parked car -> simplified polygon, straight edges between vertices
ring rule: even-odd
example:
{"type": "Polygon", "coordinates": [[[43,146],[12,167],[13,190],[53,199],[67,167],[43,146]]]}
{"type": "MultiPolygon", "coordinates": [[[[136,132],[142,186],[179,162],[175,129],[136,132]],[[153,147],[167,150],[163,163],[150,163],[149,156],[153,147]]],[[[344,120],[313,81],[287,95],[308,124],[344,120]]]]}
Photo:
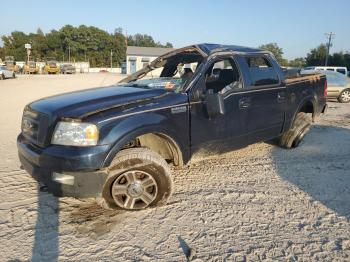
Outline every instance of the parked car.
{"type": "Polygon", "coordinates": [[[20,69],[20,68],[16,63],[16,61],[15,61],[13,56],[6,56],[5,59],[5,63],[4,61],[6,68],[7,66],[7,69],[14,72],[14,73],[18,73],[20,69]]]}
{"type": "Polygon", "coordinates": [[[188,163],[192,156],[198,152],[209,152],[215,154],[240,148],[259,141],[264,141],[276,138],[282,148],[293,148],[298,146],[309,129],[312,122],[326,110],[327,85],[325,76],[317,74],[287,79],[271,52],[246,47],[211,44],[198,44],[178,49],[161,56],[139,71],[123,79],[118,85],[79,91],[41,99],[28,104],[24,109],[20,133],[17,140],[20,161],[25,170],[49,189],[55,196],[98,197],[98,201],[102,206],[133,210],[141,209],[151,206],[166,204],[174,188],[168,163],[178,166],[188,163]],[[178,69],[189,63],[192,68],[184,72],[178,69]],[[161,71],[160,77],[152,77],[155,71],[161,71]]]}
{"type": "Polygon", "coordinates": [[[62,64],[60,68],[61,73],[64,74],[75,74],[76,72],[76,68],[71,64],[62,64]]]}
{"type": "MultiPolygon", "coordinates": [[[[328,87],[328,98],[334,98],[338,100],[338,101],[342,103],[346,103],[350,102],[350,79],[346,76],[341,73],[336,72],[332,71],[320,71],[323,72],[321,73],[326,75],[328,87]]],[[[305,74],[313,74],[316,72],[312,70],[305,70],[300,73],[305,74]]]]}
{"type": "Polygon", "coordinates": [[[35,74],[39,73],[39,67],[36,63],[35,61],[30,61],[26,63],[25,64],[23,67],[23,73],[26,74],[35,74]]]}
{"type": "Polygon", "coordinates": [[[0,80],[3,80],[7,78],[15,78],[16,76],[14,71],[10,70],[5,66],[0,66],[0,80]]]}
{"type": "Polygon", "coordinates": [[[348,75],[348,72],[347,67],[343,67],[327,66],[308,66],[310,67],[306,67],[305,70],[318,70],[331,71],[340,73],[346,76],[348,75]]]}
{"type": "Polygon", "coordinates": [[[57,65],[57,61],[53,60],[48,60],[42,70],[43,73],[46,74],[59,74],[60,70],[59,66],[57,65]]]}

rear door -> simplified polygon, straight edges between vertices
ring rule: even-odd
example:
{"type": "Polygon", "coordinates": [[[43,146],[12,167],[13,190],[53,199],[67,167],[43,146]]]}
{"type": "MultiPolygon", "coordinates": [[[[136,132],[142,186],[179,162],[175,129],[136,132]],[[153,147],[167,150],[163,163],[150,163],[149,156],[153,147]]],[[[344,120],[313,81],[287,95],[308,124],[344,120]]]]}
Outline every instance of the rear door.
{"type": "Polygon", "coordinates": [[[239,107],[242,112],[246,112],[246,124],[247,140],[249,144],[255,143],[255,142],[268,140],[278,136],[281,132],[283,127],[285,108],[287,97],[287,92],[284,83],[284,79],[280,79],[281,72],[279,72],[277,63],[265,54],[240,56],[239,60],[240,66],[245,73],[245,77],[249,80],[249,84],[245,87],[245,91],[239,102],[239,107]]]}

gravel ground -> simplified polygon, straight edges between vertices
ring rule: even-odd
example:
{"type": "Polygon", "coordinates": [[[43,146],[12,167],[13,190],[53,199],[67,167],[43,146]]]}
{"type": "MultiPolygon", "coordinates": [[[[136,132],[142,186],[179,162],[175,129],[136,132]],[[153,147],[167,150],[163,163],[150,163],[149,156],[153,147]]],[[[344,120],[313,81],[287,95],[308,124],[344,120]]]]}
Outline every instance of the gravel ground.
{"type": "Polygon", "coordinates": [[[350,104],[329,103],[329,112],[316,123],[299,148],[291,150],[285,150],[266,143],[259,143],[231,153],[195,160],[188,166],[174,170],[175,191],[168,205],[136,212],[106,211],[97,206],[93,199],[79,200],[71,198],[57,198],[39,191],[35,182],[19,166],[15,139],[19,132],[22,109],[26,103],[38,98],[67,91],[112,84],[121,77],[110,74],[89,74],[70,76],[24,76],[0,82],[0,108],[2,113],[0,119],[0,261],[132,261],[136,260],[179,261],[245,261],[268,260],[307,261],[311,260],[334,261],[350,261],[350,104]]]}

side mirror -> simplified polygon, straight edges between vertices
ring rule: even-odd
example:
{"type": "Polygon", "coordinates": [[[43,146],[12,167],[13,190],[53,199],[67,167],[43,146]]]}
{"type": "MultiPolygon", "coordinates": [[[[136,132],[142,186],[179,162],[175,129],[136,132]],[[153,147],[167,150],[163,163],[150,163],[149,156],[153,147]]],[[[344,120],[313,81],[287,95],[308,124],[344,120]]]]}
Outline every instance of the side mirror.
{"type": "Polygon", "coordinates": [[[214,118],[220,115],[224,115],[225,114],[224,101],[223,97],[218,93],[213,94],[212,90],[208,90],[208,92],[206,95],[205,99],[207,107],[207,110],[209,118],[214,118]]]}

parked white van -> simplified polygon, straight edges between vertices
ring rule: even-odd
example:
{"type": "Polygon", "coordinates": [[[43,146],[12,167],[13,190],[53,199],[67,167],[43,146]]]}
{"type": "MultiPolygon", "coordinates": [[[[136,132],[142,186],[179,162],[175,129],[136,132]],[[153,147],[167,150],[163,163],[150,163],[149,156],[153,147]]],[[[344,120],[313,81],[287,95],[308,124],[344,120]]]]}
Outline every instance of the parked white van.
{"type": "Polygon", "coordinates": [[[343,74],[347,76],[348,76],[348,72],[347,67],[341,67],[325,66],[312,66],[304,68],[307,70],[325,70],[338,72],[343,74]]]}

